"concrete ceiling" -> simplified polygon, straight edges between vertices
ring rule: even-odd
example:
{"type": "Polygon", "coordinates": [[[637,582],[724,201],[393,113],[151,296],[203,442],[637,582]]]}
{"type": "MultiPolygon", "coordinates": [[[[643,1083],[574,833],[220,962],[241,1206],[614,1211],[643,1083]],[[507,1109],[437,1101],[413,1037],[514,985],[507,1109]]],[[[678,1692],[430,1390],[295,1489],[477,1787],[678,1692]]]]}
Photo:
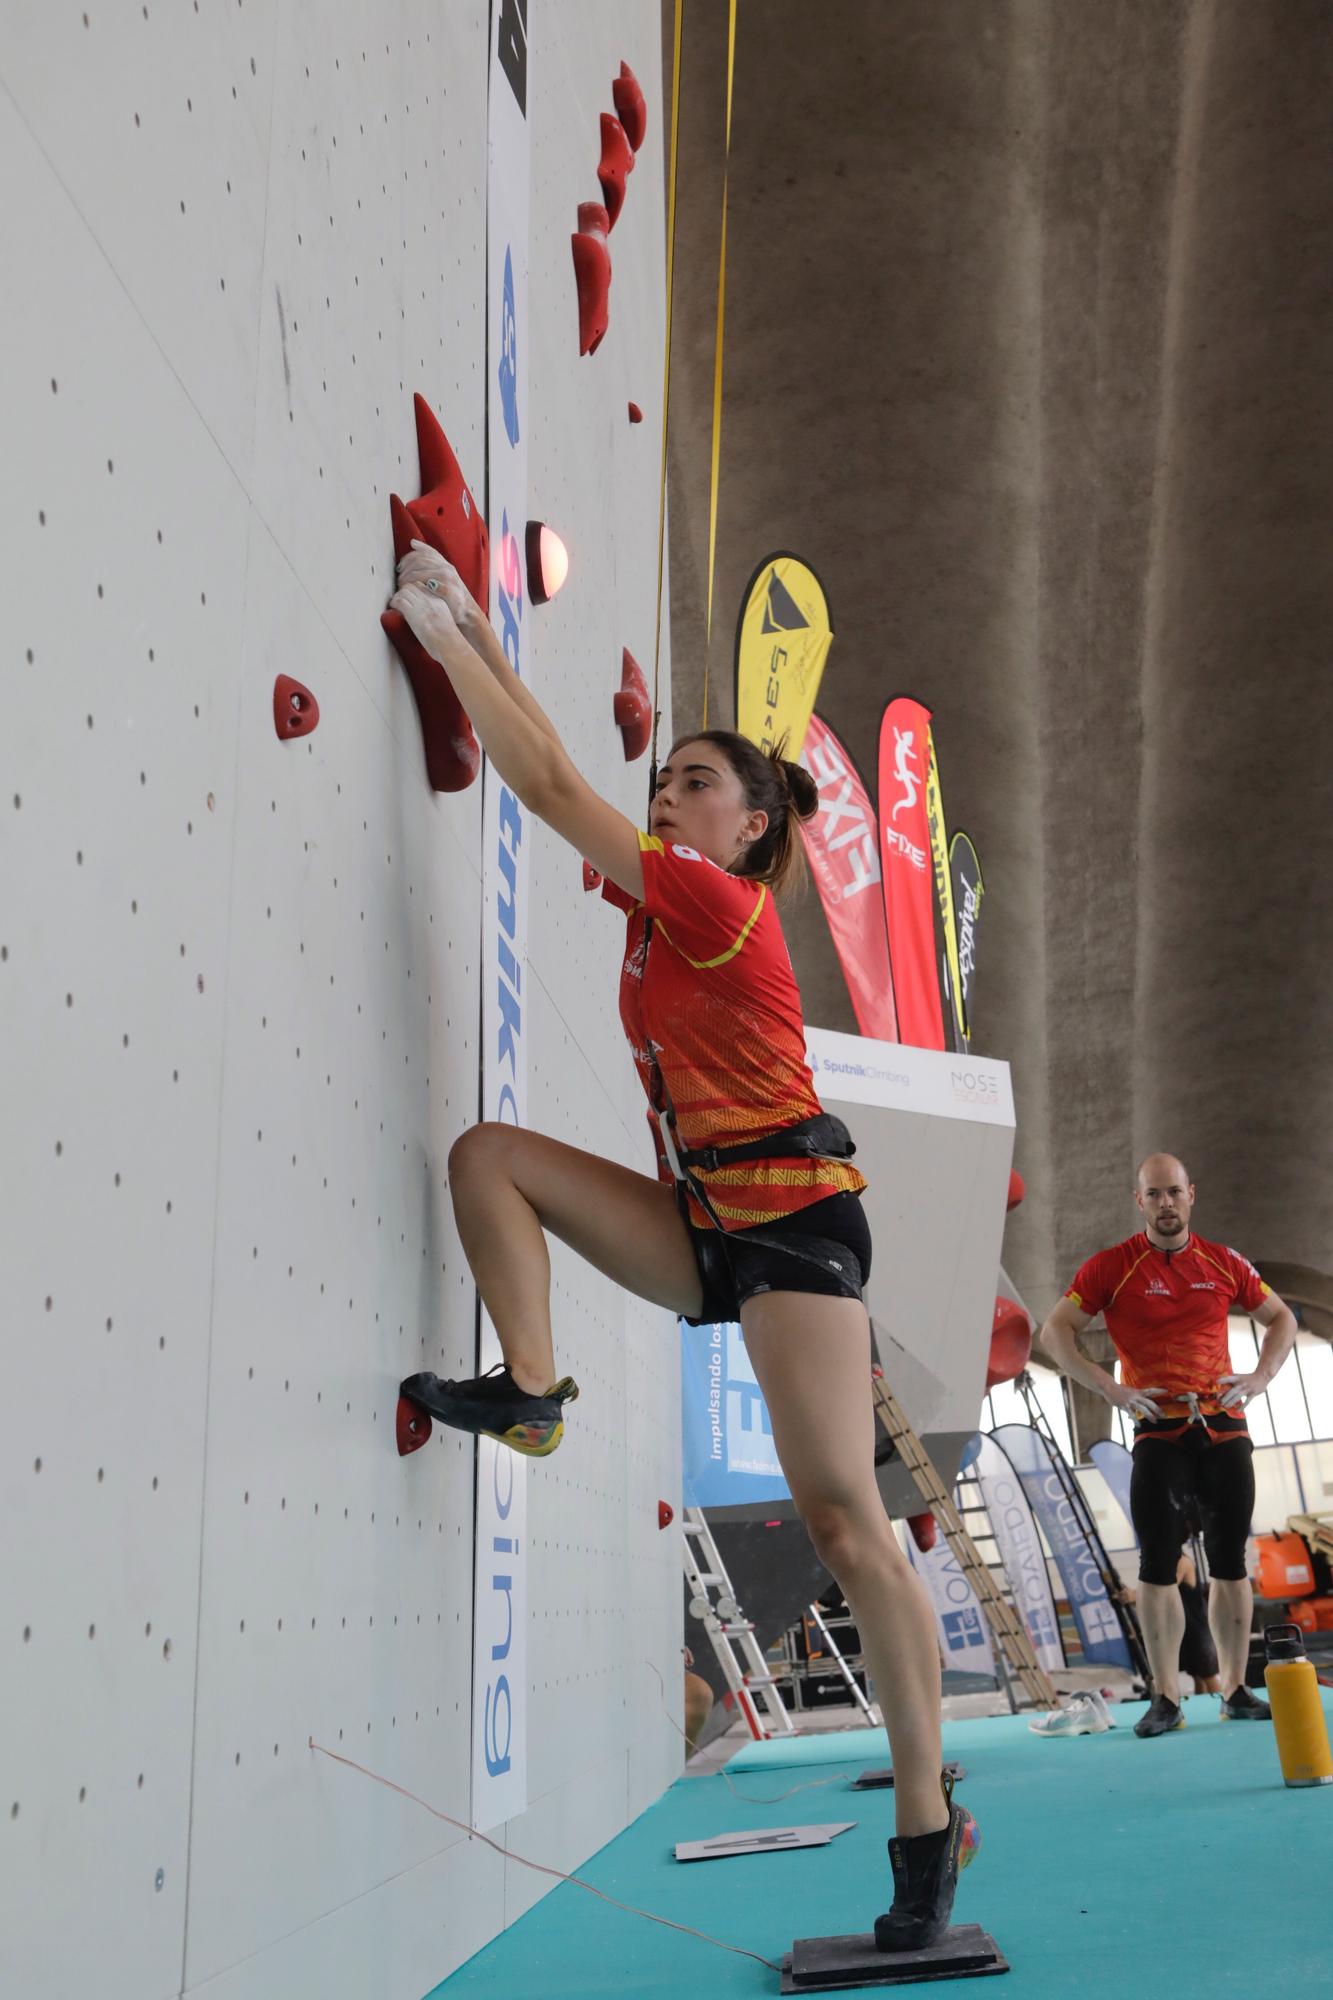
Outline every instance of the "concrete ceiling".
{"type": "MultiPolygon", "coordinates": [[[[741,0],[731,152],[724,411],[709,720],[731,726],[735,615],[754,564],[776,547],[800,551],[825,581],[837,629],[819,707],[871,775],[884,701],[910,691],[932,706],[947,818],[974,835],[987,880],[972,1046],[1013,1064],[1027,1202],[1009,1219],[1005,1264],[1040,1318],[1084,1256],[1138,1226],[1130,1194],[1136,1159],[1155,1147],[1183,1155],[1198,1185],[1197,1228],[1302,1281],[1327,1323],[1333,1298],[1333,1051],[1329,994],[1333,767],[1333,5],[1311,0],[741,0]]],[[[678,729],[702,714],[710,436],[726,50],[723,0],[686,0],[670,474],[674,696],[678,729]]],[[[851,1007],[814,890],[785,919],[809,1020],[854,1032],[851,1007]]]]}

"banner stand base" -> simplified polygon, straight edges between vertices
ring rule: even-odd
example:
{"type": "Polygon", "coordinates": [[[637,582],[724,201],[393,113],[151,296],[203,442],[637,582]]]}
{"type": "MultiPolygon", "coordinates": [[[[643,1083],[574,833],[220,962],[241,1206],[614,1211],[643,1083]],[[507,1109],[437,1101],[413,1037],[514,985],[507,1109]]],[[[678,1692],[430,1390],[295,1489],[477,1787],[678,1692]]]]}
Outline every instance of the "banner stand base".
{"type": "Polygon", "coordinates": [[[921,1952],[884,1953],[877,1948],[873,1933],[796,1940],[782,1963],[781,1994],[788,1995],[839,1989],[902,1985],[924,1981],[998,1974],[1011,1969],[991,1937],[977,1925],[954,1926],[937,1945],[921,1952]]]}

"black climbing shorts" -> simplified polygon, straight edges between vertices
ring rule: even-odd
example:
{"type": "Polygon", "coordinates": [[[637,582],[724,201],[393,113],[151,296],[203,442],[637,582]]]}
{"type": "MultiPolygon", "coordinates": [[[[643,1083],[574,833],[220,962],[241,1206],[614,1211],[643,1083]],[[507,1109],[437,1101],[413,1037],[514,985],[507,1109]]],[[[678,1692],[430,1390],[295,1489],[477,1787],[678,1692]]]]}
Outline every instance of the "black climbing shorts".
{"type": "Polygon", "coordinates": [[[743,1303],[766,1291],[789,1291],[825,1296],[860,1298],[870,1271],[872,1251],[870,1231],[858,1193],[842,1192],[809,1205],[781,1220],[738,1231],[721,1231],[687,1222],[705,1296],[699,1318],[687,1320],[689,1325],[738,1322],[743,1303]]]}
{"type": "Polygon", "coordinates": [[[1174,1586],[1181,1549],[1190,1532],[1192,1514],[1202,1523],[1205,1552],[1211,1576],[1221,1580],[1238,1580],[1246,1575],[1246,1542],[1250,1529],[1255,1497],[1251,1439],[1239,1433],[1214,1444],[1202,1428],[1194,1425],[1175,1440],[1140,1436],[1134,1445],[1130,1497],[1132,1520],[1140,1545],[1139,1581],[1174,1586]]]}

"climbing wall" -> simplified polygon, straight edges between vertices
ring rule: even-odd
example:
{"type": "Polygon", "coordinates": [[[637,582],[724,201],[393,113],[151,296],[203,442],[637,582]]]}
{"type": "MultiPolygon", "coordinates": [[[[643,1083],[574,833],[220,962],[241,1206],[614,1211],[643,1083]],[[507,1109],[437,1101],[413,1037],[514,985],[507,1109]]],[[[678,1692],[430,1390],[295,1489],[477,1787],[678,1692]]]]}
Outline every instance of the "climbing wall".
{"type": "MultiPolygon", "coordinates": [[[[418,494],[413,392],[437,412],[476,496],[485,495],[488,7],[203,0],[195,5],[12,9],[0,26],[0,254],[6,275],[0,730],[0,1298],[7,1372],[1,1405],[0,1916],[6,1987],[32,2000],[207,1993],[215,2000],[423,1995],[551,1885],[311,1745],[312,1741],[470,1821],[474,1449],[450,1431],[404,1460],[393,1443],[397,1380],[415,1368],[472,1372],[476,1299],[451,1220],[448,1151],[479,1111],[483,787],[432,792],[409,680],[379,627],[394,568],[387,496],[418,494]],[[279,673],[302,681],[320,705],[313,734],[279,741],[272,698],[279,673]]],[[[661,94],[656,7],[576,0],[530,8],[529,513],[555,525],[572,553],[565,592],[526,614],[530,682],[592,784],[639,818],[648,766],[626,763],[610,711],[626,645],[653,675],[663,312],[661,94]],[[650,128],[615,235],[611,330],[581,359],[569,238],[578,202],[597,199],[598,121],[622,59],[644,84],[650,128]]],[[[557,1359],[583,1386],[563,1450],[530,1469],[527,1807],[492,1837],[547,1866],[572,1870],[664,1789],[680,1763],[678,1543],[657,1527],[657,1500],[678,1500],[678,1375],[673,1327],[553,1248],[557,1359]]],[[[582,890],[578,857],[535,830],[527,975],[529,1123],[646,1171],[648,1141],[614,1010],[620,922],[582,890]]]]}

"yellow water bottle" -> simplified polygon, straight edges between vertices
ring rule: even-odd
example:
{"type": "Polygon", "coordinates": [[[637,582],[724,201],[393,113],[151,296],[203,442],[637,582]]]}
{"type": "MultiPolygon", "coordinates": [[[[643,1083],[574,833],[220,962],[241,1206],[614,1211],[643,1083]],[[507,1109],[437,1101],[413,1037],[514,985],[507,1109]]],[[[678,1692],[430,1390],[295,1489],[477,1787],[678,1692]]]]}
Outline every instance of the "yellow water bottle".
{"type": "Polygon", "coordinates": [[[1266,1668],[1265,1682],[1269,1696],[1282,1771],[1287,1787],[1304,1787],[1333,1784],[1333,1758],[1315,1669],[1305,1656],[1301,1628],[1288,1622],[1265,1627],[1266,1668]]]}

